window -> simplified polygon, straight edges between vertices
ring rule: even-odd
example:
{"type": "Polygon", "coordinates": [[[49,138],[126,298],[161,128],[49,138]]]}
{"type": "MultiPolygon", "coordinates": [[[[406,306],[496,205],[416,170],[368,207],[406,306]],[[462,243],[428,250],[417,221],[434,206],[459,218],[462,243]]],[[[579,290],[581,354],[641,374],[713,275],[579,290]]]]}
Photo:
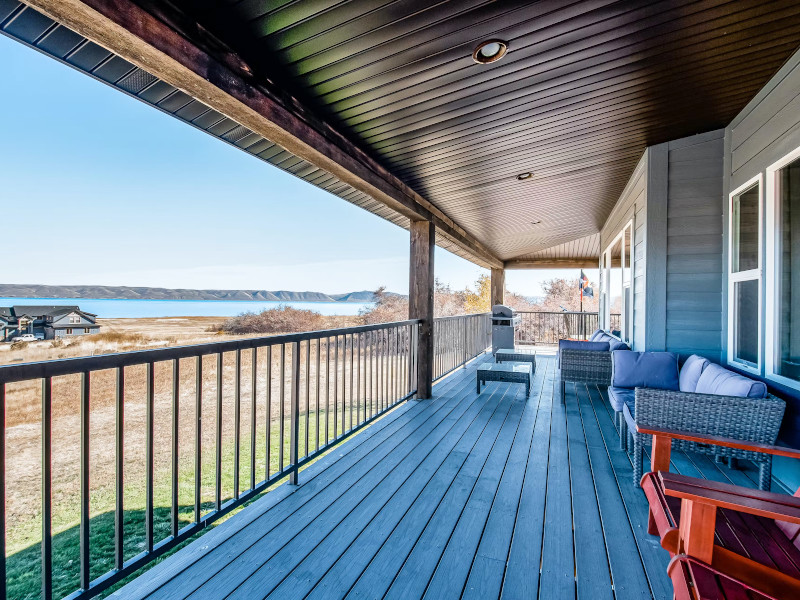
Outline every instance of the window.
{"type": "Polygon", "coordinates": [[[91,333],[91,329],[89,328],[84,328],[84,333],[87,334],[91,333]]]}
{"type": "Polygon", "coordinates": [[[69,323],[74,324],[79,324],[81,320],[80,316],[76,315],[70,315],[69,318],[69,323]]]}
{"type": "Polygon", "coordinates": [[[767,376],[794,387],[800,387],[800,148],[767,169],[768,204],[767,209],[767,240],[768,244],[767,265],[767,322],[766,326],[767,376]]]}
{"type": "Polygon", "coordinates": [[[68,335],[72,335],[73,333],[73,328],[66,328],[66,334],[68,335]]]}
{"type": "Polygon", "coordinates": [[[728,361],[747,370],[760,371],[760,355],[761,333],[760,329],[761,275],[761,183],[759,175],[730,195],[729,251],[728,361]]]}
{"type": "Polygon", "coordinates": [[[633,225],[632,220],[623,229],[604,252],[601,259],[600,284],[601,291],[599,308],[604,329],[628,343],[632,341],[633,321],[632,316],[633,312],[631,286],[632,277],[633,225]]]}

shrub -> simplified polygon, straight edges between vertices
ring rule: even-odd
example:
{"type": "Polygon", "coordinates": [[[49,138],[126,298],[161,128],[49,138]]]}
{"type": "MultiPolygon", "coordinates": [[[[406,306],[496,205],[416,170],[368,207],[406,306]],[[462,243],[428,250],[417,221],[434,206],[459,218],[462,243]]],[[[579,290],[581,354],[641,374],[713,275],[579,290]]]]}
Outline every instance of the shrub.
{"type": "Polygon", "coordinates": [[[324,329],[326,324],[325,317],[316,311],[298,309],[283,305],[276,308],[265,310],[259,313],[248,312],[229,319],[222,325],[222,330],[229,334],[243,334],[264,333],[268,334],[310,331],[324,329]]]}
{"type": "Polygon", "coordinates": [[[381,287],[375,293],[375,301],[373,305],[360,311],[360,314],[363,318],[365,324],[375,324],[407,320],[409,313],[409,305],[408,301],[405,297],[392,294],[387,294],[385,287],[381,287]]]}

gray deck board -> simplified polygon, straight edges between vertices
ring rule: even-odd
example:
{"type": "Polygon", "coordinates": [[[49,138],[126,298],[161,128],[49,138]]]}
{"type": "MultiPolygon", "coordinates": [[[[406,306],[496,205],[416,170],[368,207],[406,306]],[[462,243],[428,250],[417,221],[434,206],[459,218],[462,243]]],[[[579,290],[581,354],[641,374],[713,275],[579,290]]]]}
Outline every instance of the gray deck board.
{"type": "MultiPolygon", "coordinates": [[[[620,448],[604,388],[570,384],[563,399],[556,384],[555,360],[540,354],[528,399],[519,385],[492,381],[476,395],[475,370],[491,357],[483,356],[435,385],[433,400],[405,403],[301,472],[299,486],[281,486],[120,590],[114,598],[161,600],[244,598],[437,598],[582,599],[621,600],[671,597],[672,590],[666,574],[667,554],[647,531],[647,503],[640,489],[633,487],[631,460],[620,448]]],[[[753,486],[754,473],[729,469],[704,456],[674,452],[672,468],[677,472],[753,486]]]]}

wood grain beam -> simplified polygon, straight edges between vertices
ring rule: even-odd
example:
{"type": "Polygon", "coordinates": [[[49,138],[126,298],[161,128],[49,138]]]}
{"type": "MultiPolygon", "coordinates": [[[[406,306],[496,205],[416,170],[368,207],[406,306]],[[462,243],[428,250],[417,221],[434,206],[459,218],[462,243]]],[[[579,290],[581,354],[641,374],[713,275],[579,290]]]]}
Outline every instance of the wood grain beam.
{"type": "Polygon", "coordinates": [[[505,283],[505,269],[492,269],[491,271],[491,286],[490,284],[491,292],[491,306],[500,305],[504,305],[505,283]]]}
{"type": "Polygon", "coordinates": [[[433,337],[434,307],[434,255],[435,229],[431,222],[425,221],[411,221],[410,226],[410,271],[409,294],[409,318],[423,320],[419,326],[417,342],[417,399],[431,399],[432,393],[434,350],[433,337]]]}
{"type": "Polygon", "coordinates": [[[160,10],[147,11],[130,0],[25,0],[29,5],[195,98],[228,117],[412,220],[429,220],[448,238],[465,250],[476,264],[489,268],[502,268],[502,261],[439,209],[405,184],[360,148],[293,98],[279,92],[271,82],[256,77],[248,64],[221,43],[199,24],[176,21],[160,10]]]}
{"type": "Polygon", "coordinates": [[[559,269],[582,268],[589,268],[596,269],[599,265],[599,257],[585,257],[583,258],[555,259],[513,259],[505,261],[505,268],[518,270],[523,269],[559,269]]]}

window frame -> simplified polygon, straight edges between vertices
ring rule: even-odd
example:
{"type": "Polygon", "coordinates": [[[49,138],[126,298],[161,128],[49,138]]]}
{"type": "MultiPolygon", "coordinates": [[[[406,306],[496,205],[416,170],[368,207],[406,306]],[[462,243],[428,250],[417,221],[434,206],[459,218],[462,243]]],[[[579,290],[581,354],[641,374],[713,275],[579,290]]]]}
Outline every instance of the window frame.
{"type": "Polygon", "coordinates": [[[777,181],[780,171],[789,164],[800,159],[800,146],[771,165],[766,170],[765,186],[766,210],[766,240],[765,291],[766,295],[765,304],[767,308],[764,326],[765,342],[765,377],[783,385],[796,389],[800,389],[800,382],[774,372],[777,358],[780,354],[778,333],[779,321],[777,317],[780,299],[777,292],[778,282],[778,267],[780,263],[779,251],[780,227],[779,213],[781,209],[777,181]]]}
{"type": "Polygon", "coordinates": [[[601,255],[600,286],[601,302],[599,308],[601,312],[603,325],[602,329],[611,335],[610,288],[611,251],[619,241],[621,250],[620,278],[622,282],[621,295],[622,307],[620,315],[620,340],[632,346],[634,326],[633,315],[633,282],[635,278],[634,269],[635,258],[634,219],[630,218],[603,251],[601,255]],[[630,230],[630,264],[628,270],[628,281],[625,280],[626,266],[626,258],[624,238],[625,232],[630,230]],[[625,289],[629,289],[629,302],[626,302],[625,289]],[[627,314],[627,320],[622,317],[627,314]]]}
{"type": "Polygon", "coordinates": [[[764,238],[763,230],[764,188],[762,174],[760,173],[731,192],[728,196],[727,264],[726,266],[728,283],[727,322],[727,363],[731,366],[753,374],[760,375],[764,361],[763,343],[764,337],[762,318],[764,302],[763,294],[764,258],[763,248],[764,238]],[[733,272],[734,248],[734,215],[733,206],[734,198],[755,187],[758,191],[758,241],[757,246],[758,252],[757,267],[746,271],[733,272]],[[757,363],[755,365],[735,359],[735,284],[754,280],[758,283],[757,363]]]}

